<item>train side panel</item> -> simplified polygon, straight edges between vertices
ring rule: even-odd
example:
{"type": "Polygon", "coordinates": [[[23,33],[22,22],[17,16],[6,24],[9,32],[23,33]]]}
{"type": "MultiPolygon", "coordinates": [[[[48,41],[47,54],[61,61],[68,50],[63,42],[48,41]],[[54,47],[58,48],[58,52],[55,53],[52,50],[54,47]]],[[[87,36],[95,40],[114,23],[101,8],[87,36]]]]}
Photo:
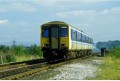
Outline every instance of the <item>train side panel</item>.
{"type": "MultiPolygon", "coordinates": [[[[76,29],[71,27],[71,26],[69,26],[69,30],[70,32],[69,32],[69,40],[70,42],[69,42],[69,50],[91,50],[93,48],[93,45],[89,43],[84,42],[80,41],[82,37],[80,36],[80,39],[78,39],[78,36],[77,35],[79,35],[79,34],[77,34],[78,32],[81,34],[82,33],[83,35],[86,35],[83,32],[79,31],[76,29]],[[78,40],[79,40],[79,41],[78,40]]],[[[87,36],[87,35],[86,36],[87,36]]]]}

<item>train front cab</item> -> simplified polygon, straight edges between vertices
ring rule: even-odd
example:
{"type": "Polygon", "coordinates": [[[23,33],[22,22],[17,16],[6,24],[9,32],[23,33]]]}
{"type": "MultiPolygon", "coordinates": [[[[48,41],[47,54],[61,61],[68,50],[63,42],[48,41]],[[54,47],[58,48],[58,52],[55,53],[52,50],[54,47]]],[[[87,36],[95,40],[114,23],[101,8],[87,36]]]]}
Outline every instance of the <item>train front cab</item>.
{"type": "Polygon", "coordinates": [[[42,30],[41,35],[41,47],[43,52],[43,56],[45,59],[54,60],[59,59],[63,59],[65,56],[65,52],[69,51],[68,50],[69,44],[69,40],[68,33],[69,27],[67,25],[63,24],[46,24],[41,26],[41,32],[42,30]]]}

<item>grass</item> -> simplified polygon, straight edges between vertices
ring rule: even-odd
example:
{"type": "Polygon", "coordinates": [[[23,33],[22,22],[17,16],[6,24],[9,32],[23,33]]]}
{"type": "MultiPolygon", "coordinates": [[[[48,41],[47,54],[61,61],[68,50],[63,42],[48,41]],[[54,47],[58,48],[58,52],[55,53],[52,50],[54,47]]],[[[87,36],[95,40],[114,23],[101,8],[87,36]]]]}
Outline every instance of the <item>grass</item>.
{"type": "Polygon", "coordinates": [[[26,54],[18,56],[17,55],[15,56],[16,60],[16,62],[26,61],[29,60],[38,59],[43,58],[37,55],[24,55],[26,54]]]}
{"type": "Polygon", "coordinates": [[[17,62],[30,60],[43,58],[41,48],[40,50],[40,46],[34,45],[29,46],[31,47],[26,47],[22,45],[16,45],[9,47],[10,46],[0,45],[0,64],[8,63],[13,62],[17,62]]]}
{"type": "Polygon", "coordinates": [[[106,55],[108,56],[104,57],[103,62],[103,63],[100,68],[100,72],[99,70],[97,73],[98,76],[94,78],[91,79],[98,80],[120,80],[120,48],[114,48],[116,49],[112,49],[110,53],[106,55]]]}

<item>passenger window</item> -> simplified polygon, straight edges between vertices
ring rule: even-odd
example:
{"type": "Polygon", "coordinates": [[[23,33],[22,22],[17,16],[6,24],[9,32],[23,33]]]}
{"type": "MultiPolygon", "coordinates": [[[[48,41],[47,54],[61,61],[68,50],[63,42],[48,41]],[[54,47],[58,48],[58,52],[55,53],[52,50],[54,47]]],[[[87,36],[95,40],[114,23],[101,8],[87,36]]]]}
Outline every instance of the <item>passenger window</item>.
{"type": "Polygon", "coordinates": [[[89,37],[87,37],[87,43],[89,43],[89,37]]]}
{"type": "Polygon", "coordinates": [[[82,34],[82,42],[85,42],[85,35],[82,34]]]}
{"type": "Polygon", "coordinates": [[[77,34],[77,41],[80,41],[81,36],[79,35],[81,35],[78,31],[77,34]]]}
{"type": "Polygon", "coordinates": [[[62,31],[60,33],[61,37],[68,37],[68,28],[63,26],[63,28],[62,26],[60,31],[62,31]]]}
{"type": "Polygon", "coordinates": [[[82,37],[83,39],[83,34],[81,32],[81,36],[80,41],[82,42],[83,41],[82,37]]]}
{"type": "Polygon", "coordinates": [[[72,29],[71,30],[71,38],[72,40],[76,40],[76,37],[77,31],[76,31],[72,29]]]}
{"type": "Polygon", "coordinates": [[[91,44],[93,44],[93,39],[91,37],[91,44]]]}
{"type": "Polygon", "coordinates": [[[48,37],[48,28],[43,28],[42,33],[42,37],[48,37]]]}

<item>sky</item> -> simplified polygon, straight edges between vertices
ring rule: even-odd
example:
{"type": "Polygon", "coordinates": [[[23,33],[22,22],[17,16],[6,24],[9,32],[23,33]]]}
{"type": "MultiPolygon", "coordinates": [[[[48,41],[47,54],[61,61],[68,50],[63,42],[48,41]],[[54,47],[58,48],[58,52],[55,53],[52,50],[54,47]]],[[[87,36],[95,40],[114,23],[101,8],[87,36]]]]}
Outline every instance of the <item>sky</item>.
{"type": "Polygon", "coordinates": [[[92,37],[95,43],[99,41],[119,40],[120,40],[120,0],[0,0],[0,44],[8,43],[12,43],[13,39],[14,41],[21,43],[40,44],[40,26],[44,23],[52,21],[63,21],[73,26],[82,30],[88,34],[92,37]]]}

